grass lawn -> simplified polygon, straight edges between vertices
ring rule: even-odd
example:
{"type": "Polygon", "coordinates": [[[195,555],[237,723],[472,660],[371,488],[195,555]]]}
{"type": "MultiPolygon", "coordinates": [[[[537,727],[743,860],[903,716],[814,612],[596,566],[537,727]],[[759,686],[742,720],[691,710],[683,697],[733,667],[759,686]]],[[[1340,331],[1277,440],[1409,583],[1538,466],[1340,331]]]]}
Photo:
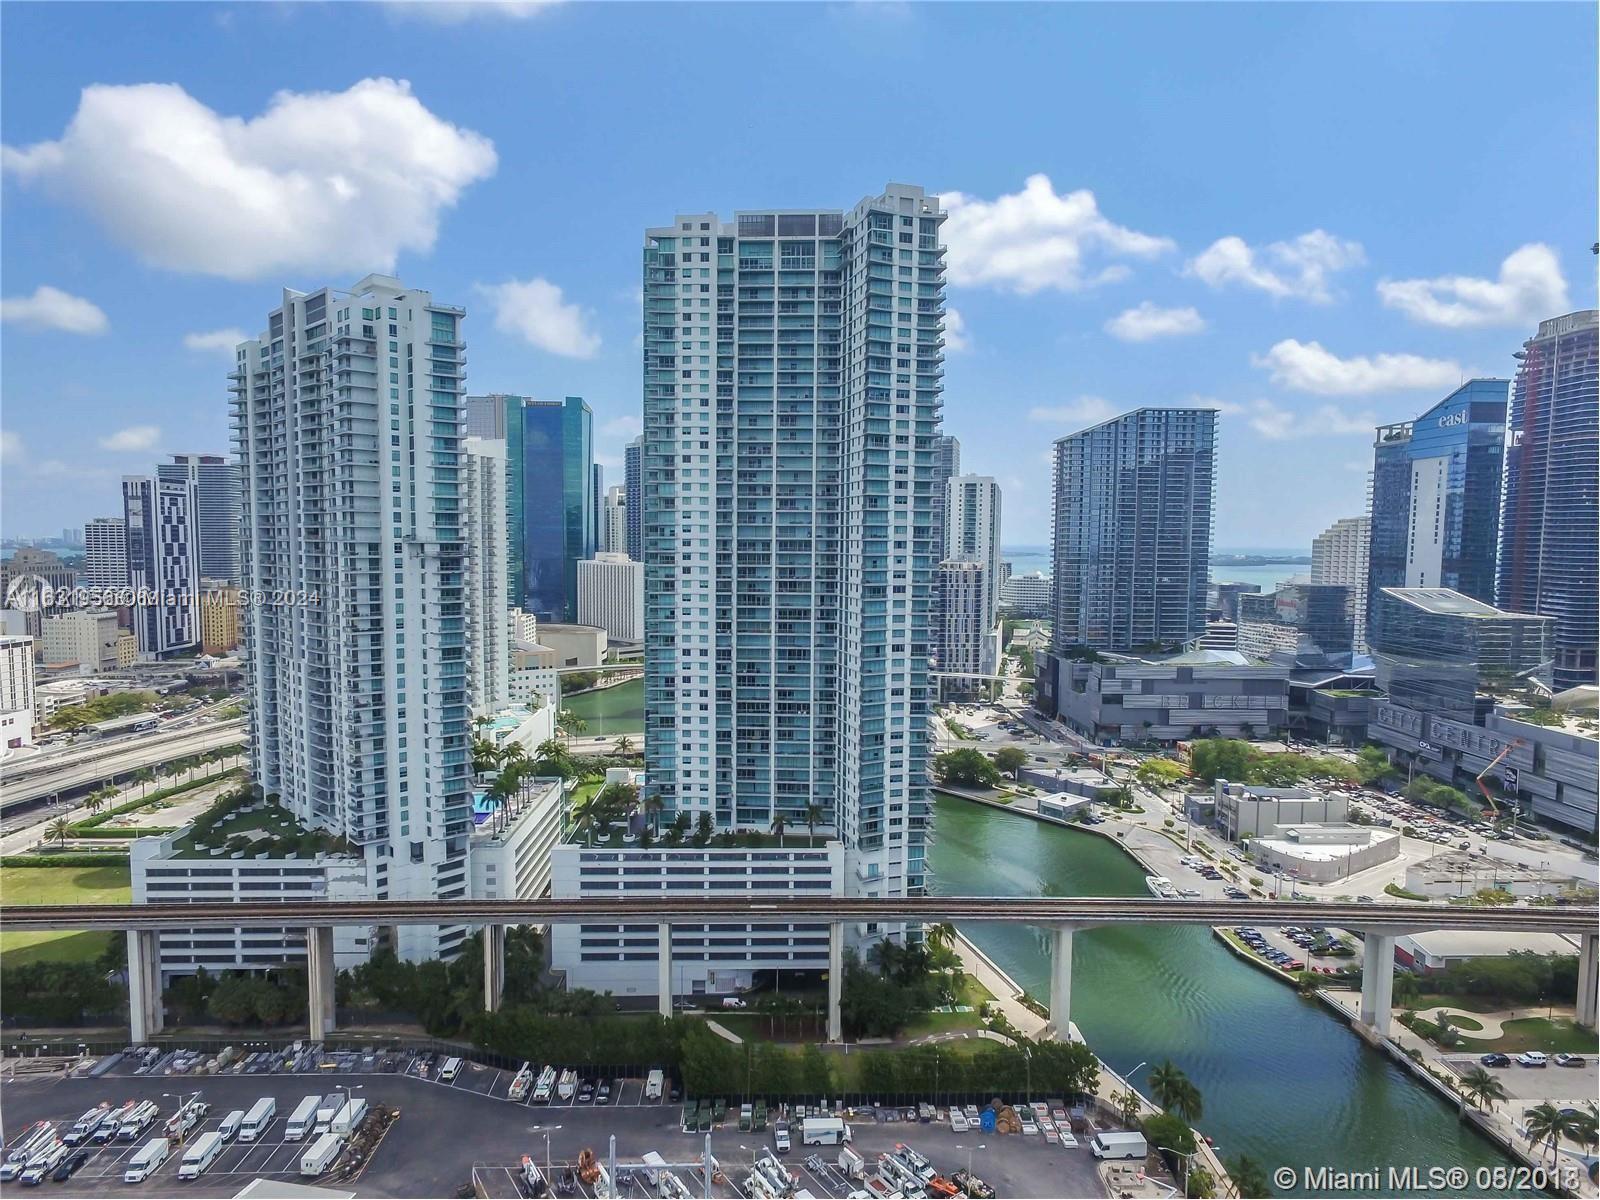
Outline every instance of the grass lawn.
{"type": "Polygon", "coordinates": [[[1494,1012],[1504,1010],[1514,1006],[1502,1000],[1471,995],[1435,994],[1421,993],[1408,1005],[1432,1020],[1432,1014],[1441,1008],[1471,1012],[1494,1012]]]}
{"type": "MultiPolygon", "coordinates": [[[[64,903],[127,904],[131,899],[130,870],[124,864],[88,867],[0,868],[0,897],[9,905],[64,903]]],[[[114,934],[105,932],[33,931],[0,933],[0,966],[18,966],[39,961],[87,961],[98,957],[114,934]]]]}
{"type": "Polygon", "coordinates": [[[929,1012],[920,1014],[910,1022],[900,1036],[904,1038],[915,1038],[934,1033],[979,1029],[983,1026],[979,1011],[984,1003],[994,999],[993,994],[971,975],[962,974],[956,1004],[972,1007],[972,1012],[929,1012]]]}
{"type": "Polygon", "coordinates": [[[1455,1014],[1449,1016],[1450,1025],[1463,1032],[1478,1032],[1484,1030],[1482,1023],[1470,1018],[1455,1014]]]}
{"type": "Polygon", "coordinates": [[[1581,1029],[1565,1018],[1528,1017],[1505,1021],[1501,1038],[1487,1040],[1471,1038],[1470,1043],[1475,1051],[1490,1050],[1513,1054],[1528,1050],[1539,1050],[1548,1053],[1566,1052],[1593,1055],[1600,1053],[1600,1041],[1594,1031],[1581,1029]]]}

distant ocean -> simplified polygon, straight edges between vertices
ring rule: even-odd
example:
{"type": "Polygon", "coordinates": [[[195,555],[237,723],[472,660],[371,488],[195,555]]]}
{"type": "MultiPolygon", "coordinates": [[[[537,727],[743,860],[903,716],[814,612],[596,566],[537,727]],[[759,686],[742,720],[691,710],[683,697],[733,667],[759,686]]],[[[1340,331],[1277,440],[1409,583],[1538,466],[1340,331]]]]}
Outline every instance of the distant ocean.
{"type": "MultiPolygon", "coordinates": [[[[1239,582],[1259,584],[1265,592],[1298,574],[1309,574],[1309,564],[1283,562],[1275,564],[1229,566],[1213,566],[1211,574],[1213,582],[1239,582]]],[[[1053,570],[1049,546],[1002,546],[1002,558],[1012,564],[1013,573],[1020,574],[1036,571],[1047,574],[1053,570]]],[[[1274,555],[1290,558],[1307,555],[1304,549],[1227,547],[1216,547],[1218,554],[1239,554],[1265,556],[1274,555]]]]}

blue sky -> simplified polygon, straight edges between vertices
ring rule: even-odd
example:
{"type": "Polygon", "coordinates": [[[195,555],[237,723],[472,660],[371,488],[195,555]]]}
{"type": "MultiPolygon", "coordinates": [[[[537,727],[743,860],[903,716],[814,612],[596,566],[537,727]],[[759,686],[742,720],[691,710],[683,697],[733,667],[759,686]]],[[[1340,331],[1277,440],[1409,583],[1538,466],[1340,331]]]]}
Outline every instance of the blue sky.
{"type": "Polygon", "coordinates": [[[686,211],[849,205],[896,179],[949,196],[950,306],[958,312],[946,369],[945,429],[963,440],[965,467],[1002,480],[1008,544],[1046,540],[1050,440],[1139,404],[1212,403],[1223,409],[1216,543],[1227,546],[1301,546],[1333,519],[1361,511],[1372,423],[1413,417],[1470,374],[1511,374],[1512,355],[1540,317],[1594,305],[1596,21],[1593,5],[495,4],[9,4],[0,51],[3,144],[4,532],[41,534],[119,510],[117,479],[168,452],[225,449],[229,330],[257,331],[282,288],[345,284],[381,269],[469,309],[469,388],[590,399],[611,482],[639,418],[638,277],[642,230],[686,211]]]}

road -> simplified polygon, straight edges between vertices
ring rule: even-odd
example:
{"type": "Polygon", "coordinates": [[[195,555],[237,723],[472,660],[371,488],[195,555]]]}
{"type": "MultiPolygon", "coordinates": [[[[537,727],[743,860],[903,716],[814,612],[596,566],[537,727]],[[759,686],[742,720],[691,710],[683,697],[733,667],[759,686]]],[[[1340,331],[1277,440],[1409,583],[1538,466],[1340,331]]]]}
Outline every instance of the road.
{"type": "Polygon", "coordinates": [[[201,729],[166,735],[157,731],[130,744],[120,740],[114,747],[89,743],[75,746],[71,761],[22,765],[20,770],[7,769],[0,791],[0,811],[9,811],[50,796],[95,785],[114,777],[184,757],[242,745],[247,737],[243,720],[236,720],[201,729]]]}

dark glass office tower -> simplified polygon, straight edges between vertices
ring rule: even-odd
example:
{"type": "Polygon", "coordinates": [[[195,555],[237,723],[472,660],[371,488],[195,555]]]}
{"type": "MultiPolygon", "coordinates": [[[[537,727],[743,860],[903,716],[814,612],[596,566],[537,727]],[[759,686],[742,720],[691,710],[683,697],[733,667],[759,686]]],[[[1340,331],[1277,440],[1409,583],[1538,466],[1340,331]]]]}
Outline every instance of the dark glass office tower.
{"type": "Polygon", "coordinates": [[[643,440],[642,435],[629,443],[624,452],[624,497],[626,509],[626,552],[632,560],[643,562],[642,513],[642,454],[643,440]]]}
{"type": "Polygon", "coordinates": [[[514,604],[545,622],[571,622],[577,619],[577,561],[594,556],[596,534],[592,450],[592,411],[580,397],[567,397],[563,402],[522,400],[514,460],[508,438],[508,471],[520,479],[520,588],[513,584],[514,604]]]}
{"type": "Polygon", "coordinates": [[[1600,484],[1597,480],[1597,456],[1600,452],[1600,390],[1597,386],[1597,311],[1587,310],[1544,321],[1520,353],[1509,428],[1497,595],[1500,608],[1554,617],[1554,685],[1558,690],[1596,682],[1597,605],[1600,582],[1600,484]]]}
{"type": "Polygon", "coordinates": [[[1216,410],[1142,408],[1055,442],[1054,517],[1054,648],[1058,653],[1075,644],[1115,652],[1175,646],[1204,631],[1215,484],[1216,410]]]}
{"type": "Polygon", "coordinates": [[[1375,444],[1370,523],[1368,609],[1370,615],[1377,593],[1387,587],[1446,588],[1492,603],[1501,493],[1500,487],[1509,381],[1498,379],[1472,379],[1414,420],[1378,428],[1375,444]]]}

